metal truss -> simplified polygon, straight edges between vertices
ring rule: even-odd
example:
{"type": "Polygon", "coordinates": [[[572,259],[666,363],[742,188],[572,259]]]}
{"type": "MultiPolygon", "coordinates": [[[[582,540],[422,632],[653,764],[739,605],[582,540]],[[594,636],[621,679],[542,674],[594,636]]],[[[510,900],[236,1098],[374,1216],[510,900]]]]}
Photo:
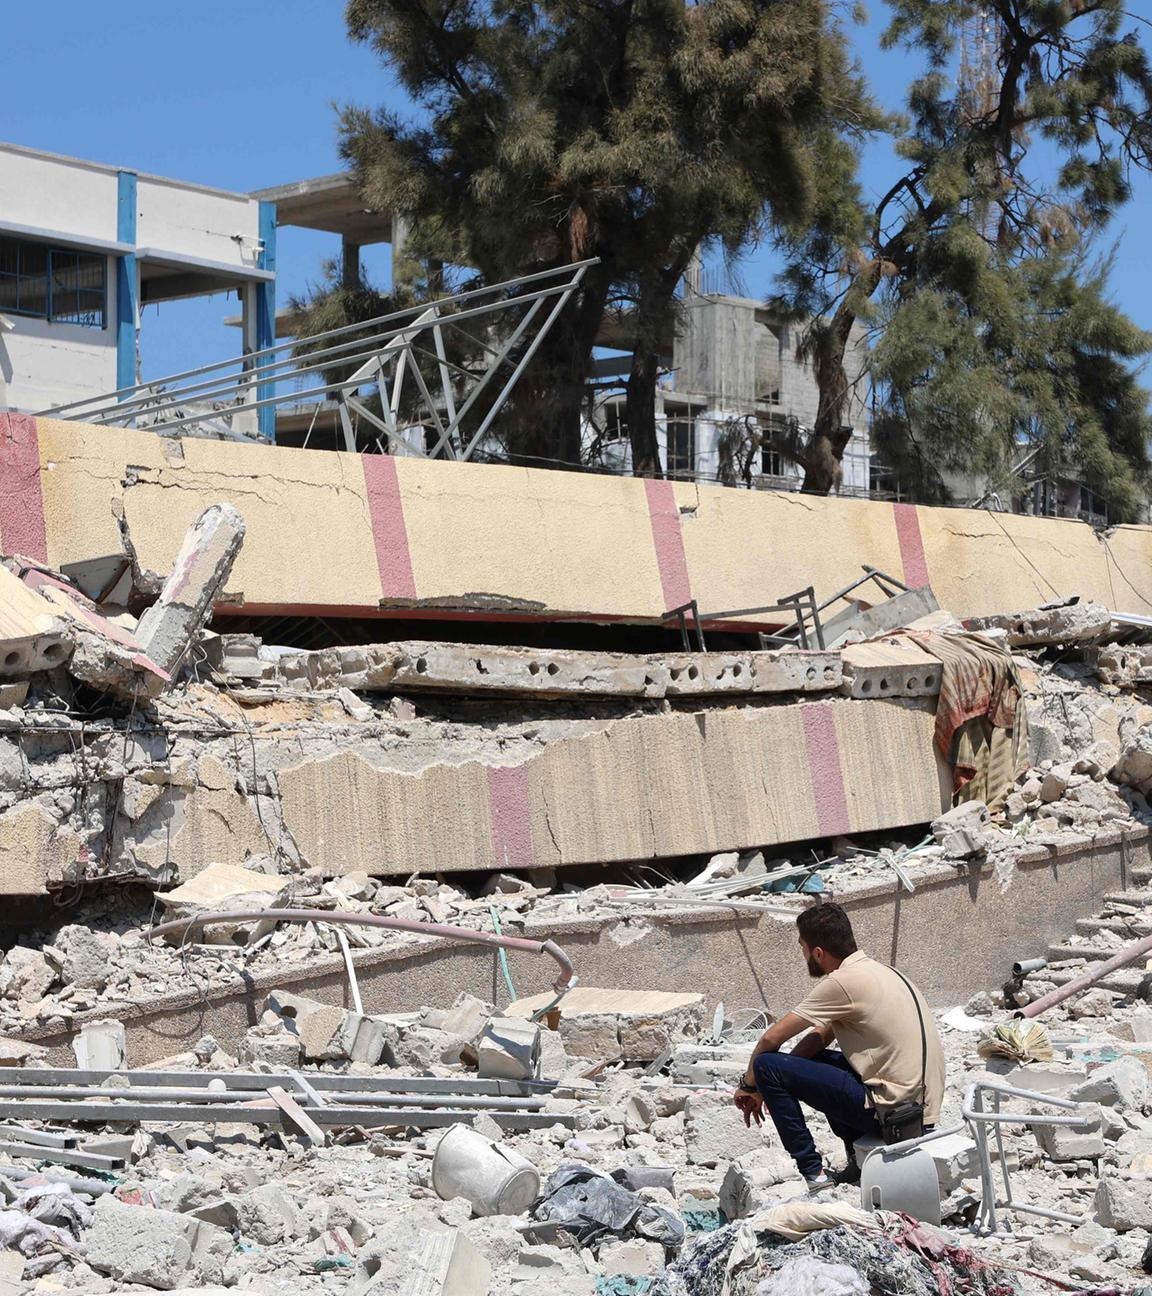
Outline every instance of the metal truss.
{"type": "Polygon", "coordinates": [[[468,460],[482,443],[521,376],[595,259],[591,259],[450,296],[435,301],[202,367],[38,412],[47,416],[103,425],[143,427],[162,433],[180,432],[236,439],[256,439],[258,412],[315,400],[317,412],[329,401],[335,406],[345,450],[358,450],[357,423],[371,427],[373,448],[385,452],[468,460]],[[450,359],[449,337],[453,332],[478,359],[463,365],[450,359]],[[354,368],[347,378],[326,380],[324,370],[354,368]],[[374,396],[379,408],[368,407],[374,396]]]}

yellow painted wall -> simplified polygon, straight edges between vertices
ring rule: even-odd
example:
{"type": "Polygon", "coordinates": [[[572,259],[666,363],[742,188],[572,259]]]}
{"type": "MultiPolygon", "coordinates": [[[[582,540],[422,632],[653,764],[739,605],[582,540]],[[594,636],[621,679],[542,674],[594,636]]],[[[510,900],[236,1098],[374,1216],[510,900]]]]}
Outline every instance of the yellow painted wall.
{"type": "MultiPolygon", "coordinates": [[[[37,420],[47,560],[54,565],[119,551],[118,515],[122,513],[145,565],[161,572],[168,567],[191,520],[208,504],[227,499],[244,513],[249,530],[227,592],[251,605],[375,612],[387,598],[377,552],[380,501],[370,499],[360,456],[203,440],[167,441],[152,434],[42,419],[37,420]]],[[[486,606],[530,614],[654,621],[666,608],[646,484],[636,479],[402,458],[394,462],[399,502],[388,533],[388,554],[410,570],[417,601],[482,610],[486,606]]],[[[904,577],[902,548],[892,504],[677,484],[673,489],[690,591],[705,612],[766,604],[811,584],[825,596],[858,576],[864,563],[904,577]]],[[[1077,594],[1123,611],[1152,614],[1152,528],[1120,527],[1105,544],[1083,523],[952,509],[906,510],[917,524],[930,579],[941,605],[962,616],[1025,609],[1054,598],[1077,594]]]]}

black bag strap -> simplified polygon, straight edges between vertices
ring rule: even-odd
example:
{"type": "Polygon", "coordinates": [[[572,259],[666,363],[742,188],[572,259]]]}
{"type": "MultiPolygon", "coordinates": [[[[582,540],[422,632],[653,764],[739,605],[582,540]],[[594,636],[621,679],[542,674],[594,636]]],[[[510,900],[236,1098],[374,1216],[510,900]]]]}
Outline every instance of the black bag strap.
{"type": "Polygon", "coordinates": [[[920,1090],[920,1100],[922,1105],[926,1106],[927,1093],[926,1088],[926,1074],[927,1046],[926,1031],[918,996],[913,986],[894,966],[891,970],[898,976],[908,989],[912,997],[917,1014],[920,1029],[922,1044],[922,1074],[920,1090]]]}

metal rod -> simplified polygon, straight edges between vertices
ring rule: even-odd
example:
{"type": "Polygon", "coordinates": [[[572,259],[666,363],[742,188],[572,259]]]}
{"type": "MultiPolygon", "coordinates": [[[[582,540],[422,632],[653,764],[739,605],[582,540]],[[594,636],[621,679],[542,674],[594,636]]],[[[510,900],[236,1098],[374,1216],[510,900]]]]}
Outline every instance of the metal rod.
{"type": "MultiPolygon", "coordinates": [[[[156,391],[175,380],[161,377],[148,385],[151,392],[132,401],[100,404],[83,416],[84,421],[102,424],[142,413],[156,413],[185,404],[193,397],[200,401],[225,398],[228,394],[249,391],[261,385],[274,385],[323,368],[320,362],[338,357],[340,363],[347,364],[379,358],[386,361],[397,355],[402,361],[408,350],[404,332],[391,331],[345,343],[333,348],[287,358],[259,368],[244,368],[237,374],[225,375],[197,384],[156,391]],[[355,347],[367,348],[349,355],[342,354],[355,347]],[[273,378],[268,376],[281,369],[287,371],[273,378]]],[[[462,318],[482,317],[527,304],[536,305],[545,300],[570,292],[570,285],[560,285],[459,313],[462,318]]],[[[329,383],[323,390],[366,385],[370,377],[359,373],[344,383],[329,383]]],[[[291,392],[283,395],[266,398],[269,403],[300,400],[308,392],[291,392]]],[[[207,412],[200,417],[229,414],[234,408],[250,408],[244,404],[207,412]]],[[[246,356],[218,363],[216,369],[242,365],[246,356]]],[[[451,325],[455,318],[445,316],[444,323],[451,325]]],[[[104,402],[105,396],[90,398],[104,402]]]]}
{"type": "MultiPolygon", "coordinates": [[[[487,294],[493,294],[587,267],[598,263],[599,258],[592,258],[490,285],[468,290],[436,301],[437,306],[466,301],[487,294]]],[[[236,360],[221,361],[171,375],[160,381],[172,381],[195,376],[237,363],[245,359],[252,360],[298,346],[298,338],[253,352],[236,360]]],[[[414,317],[427,308],[427,304],[418,304],[361,323],[342,326],[316,336],[331,337],[343,335],[373,326],[414,317]]],[[[101,397],[94,397],[40,411],[37,416],[44,416],[84,406],[101,397]]],[[[116,397],[145,389],[155,383],[142,383],[117,389],[108,395],[116,397]]]]}
{"type": "Polygon", "coordinates": [[[1124,947],[1108,960],[1098,964],[1081,975],[1025,1006],[1015,1015],[1027,1018],[1035,1017],[1080,991],[1089,988],[1110,973],[1126,966],[1147,953],[1152,952],[1152,934],[1124,947]]]}
{"type": "Polygon", "coordinates": [[[267,909],[247,911],[215,911],[168,922],[150,929],[146,934],[152,937],[186,932],[194,928],[217,922],[271,921],[331,923],[371,926],[420,934],[536,954],[547,954],[560,966],[560,974],[552,985],[558,994],[564,994],[575,985],[577,978],[570,959],[563,949],[550,940],[542,942],[491,933],[469,928],[403,919],[368,913],[337,913],[328,910],[306,909],[267,909]]]}
{"type": "Polygon", "coordinates": [[[0,1154],[22,1159],[30,1159],[51,1163],[68,1165],[110,1173],[124,1169],[125,1159],[85,1152],[80,1149],[56,1148],[14,1142],[0,1141],[0,1154]]]}
{"type": "MultiPolygon", "coordinates": [[[[213,1105],[209,1103],[155,1103],[54,1101],[50,1100],[0,1100],[0,1116],[51,1121],[183,1123],[188,1121],[269,1124],[281,1123],[281,1110],[265,1096],[264,1105],[213,1105]]],[[[417,1109],[397,1107],[357,1107],[341,1105],[321,1108],[307,1107],[307,1113],[319,1126],[344,1126],[433,1128],[471,1120],[484,1113],[506,1128],[521,1130],[545,1128],[556,1123],[572,1127],[576,1120],[573,1114],[536,1111],[509,1111],[493,1108],[449,1108],[417,1109]]]]}
{"type": "Polygon", "coordinates": [[[357,1014],[363,1016],[363,1004],[359,988],[358,981],[347,936],[342,928],[336,926],[335,933],[341,949],[348,978],[354,1009],[357,1014]]]}
{"type": "MultiPolygon", "coordinates": [[[[167,1084],[180,1084],[200,1090],[211,1080],[231,1090],[263,1090],[269,1085],[289,1086],[297,1073],[291,1071],[262,1073],[242,1072],[165,1071],[31,1067],[6,1068],[1,1074],[12,1083],[37,1088],[54,1085],[102,1085],[112,1078],[134,1090],[138,1087],[158,1087],[167,1084]]],[[[554,1081],[422,1077],[378,1075],[371,1078],[315,1071],[307,1077],[312,1087],[322,1091],[454,1094],[459,1093],[486,1094],[510,1097],[527,1097],[549,1092],[558,1087],[554,1081]]],[[[119,1088],[116,1094],[123,1095],[125,1091],[119,1088]]]]}
{"type": "MultiPolygon", "coordinates": [[[[133,1089],[130,1095],[132,1101],[155,1102],[229,1103],[259,1101],[266,1096],[267,1086],[257,1088],[220,1091],[182,1087],[162,1088],[144,1087],[133,1089]]],[[[42,1099],[75,1100],[104,1098],[114,1101],[124,1097],[125,1089],[94,1086],[0,1086],[0,1098],[35,1101],[42,1099]]],[[[370,1091],[328,1093],[327,1100],[315,1104],[323,1107],[332,1103],[426,1107],[444,1105],[444,1095],[397,1092],[374,1094],[370,1091]]],[[[487,1095],[453,1095],[449,1096],[450,1104],[462,1108],[477,1108],[513,1111],[536,1111],[544,1109],[547,1099],[540,1097],[502,1097],[487,1095]]],[[[303,1106],[311,1106],[310,1098],[303,1106]]]]}

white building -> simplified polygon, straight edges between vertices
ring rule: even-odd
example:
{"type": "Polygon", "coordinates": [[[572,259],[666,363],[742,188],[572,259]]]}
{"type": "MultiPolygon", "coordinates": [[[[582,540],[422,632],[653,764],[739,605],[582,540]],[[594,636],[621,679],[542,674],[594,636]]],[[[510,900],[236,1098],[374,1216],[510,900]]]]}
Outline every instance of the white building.
{"type": "MultiPolygon", "coordinates": [[[[131,387],[138,383],[140,310],[151,303],[238,290],[243,303],[245,353],[274,344],[276,205],[252,197],[0,143],[0,408],[35,413],[131,387]]],[[[260,410],[260,433],[272,438],[273,411],[260,410]]]]}

